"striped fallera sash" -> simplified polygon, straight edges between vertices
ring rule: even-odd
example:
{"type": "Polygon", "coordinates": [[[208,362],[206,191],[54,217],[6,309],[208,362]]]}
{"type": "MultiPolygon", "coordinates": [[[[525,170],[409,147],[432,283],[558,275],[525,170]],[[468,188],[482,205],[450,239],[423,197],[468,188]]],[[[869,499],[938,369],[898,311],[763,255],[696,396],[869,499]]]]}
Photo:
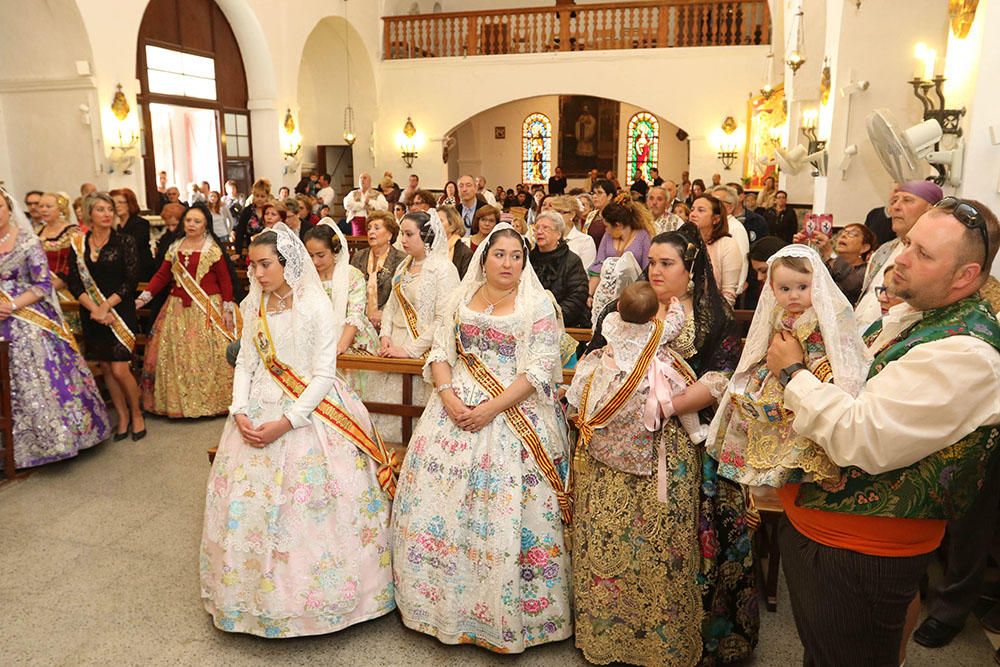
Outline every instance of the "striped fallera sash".
{"type": "MultiPolygon", "coordinates": [[[[14,310],[10,316],[40,328],[48,332],[67,343],[79,354],[79,349],[75,337],[61,318],[57,321],[28,306],[14,310]]],[[[8,292],[0,289],[0,303],[13,303],[14,299],[8,292]]]]}
{"type": "Polygon", "coordinates": [[[392,288],[401,306],[409,332],[413,340],[417,340],[420,335],[417,327],[418,321],[416,312],[411,303],[406,299],[401,286],[401,282],[397,282],[392,288]]]}
{"type": "Polygon", "coordinates": [[[578,452],[589,444],[595,430],[605,427],[634,392],[642,379],[646,374],[658,348],[663,331],[663,322],[655,319],[653,331],[638,358],[635,365],[623,383],[606,404],[588,419],[586,415],[591,384],[597,369],[586,379],[582,395],[580,409],[574,420],[579,432],[577,447],[578,452]]]}
{"type": "Polygon", "coordinates": [[[217,331],[230,343],[238,340],[242,326],[242,318],[239,308],[235,309],[236,327],[235,333],[226,327],[224,316],[215,306],[208,295],[190,273],[180,260],[178,252],[172,266],[172,274],[177,284],[181,286],[197,306],[207,317],[217,331]]]}
{"type": "MultiPolygon", "coordinates": [[[[86,292],[92,301],[99,306],[107,300],[92,277],[86,264],[86,240],[84,234],[79,234],[72,237],[71,244],[74,251],[80,277],[86,292]]],[[[110,327],[116,337],[130,352],[134,351],[136,341],[135,336],[118,312],[112,307],[109,312],[113,317],[113,321],[110,327]]]]}
{"type": "MultiPolygon", "coordinates": [[[[387,449],[373,423],[372,425],[373,438],[346,412],[326,397],[313,410],[326,424],[341,434],[378,464],[376,476],[380,486],[387,494],[391,501],[395,495],[400,464],[394,450],[387,449]]],[[[273,378],[286,394],[295,399],[299,398],[308,385],[295,370],[277,358],[273,341],[270,334],[266,316],[266,297],[261,302],[259,314],[257,334],[254,338],[258,353],[263,363],[273,378]]]]}
{"type": "MultiPolygon", "coordinates": [[[[568,481],[564,484],[555,467],[554,463],[545,450],[537,433],[521,409],[516,404],[505,410],[503,414],[517,437],[528,450],[542,474],[555,492],[564,526],[572,526],[572,508],[571,485],[568,481]]],[[[456,326],[456,350],[472,376],[476,381],[491,397],[496,398],[502,394],[505,387],[486,365],[475,355],[465,350],[456,326]]]]}

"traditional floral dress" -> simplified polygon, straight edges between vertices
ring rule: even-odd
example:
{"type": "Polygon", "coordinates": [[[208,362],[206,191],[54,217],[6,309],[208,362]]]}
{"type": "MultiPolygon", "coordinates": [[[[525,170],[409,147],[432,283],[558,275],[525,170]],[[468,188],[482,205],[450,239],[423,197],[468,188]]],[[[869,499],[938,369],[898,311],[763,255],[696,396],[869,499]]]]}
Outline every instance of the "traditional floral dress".
{"type": "MultiPolygon", "coordinates": [[[[476,434],[454,426],[436,393],[431,397],[411,440],[403,466],[393,514],[393,554],[397,601],[405,625],[449,643],[475,643],[494,651],[516,653],[535,645],[565,639],[573,633],[570,560],[556,495],[533,458],[502,414],[476,434]]],[[[526,377],[537,391],[519,404],[564,481],[568,472],[568,440],[561,410],[553,400],[552,370],[559,367],[559,339],[562,333],[550,301],[540,298],[534,308],[530,339],[517,338],[525,329],[518,315],[492,316],[458,305],[457,328],[465,350],[478,356],[505,387],[515,380],[517,348],[529,345],[526,377]]],[[[473,406],[490,398],[460,360],[453,367],[452,388],[463,402],[473,406]]],[[[440,326],[427,362],[448,361],[447,338],[455,336],[455,321],[440,326]]]]}
{"type": "MultiPolygon", "coordinates": [[[[11,399],[13,412],[13,445],[16,467],[31,467],[75,456],[83,449],[89,448],[106,439],[112,433],[106,406],[97,389],[93,376],[80,355],[70,344],[51,333],[15,317],[0,320],[0,338],[10,342],[11,399]]],[[[51,276],[46,257],[36,239],[20,237],[11,251],[0,255],[0,288],[13,299],[31,289],[47,296],[51,293],[51,276]]],[[[29,307],[56,322],[61,322],[61,315],[46,297],[29,307]]]]}
{"type": "MultiPolygon", "coordinates": [[[[599,664],[622,662],[650,667],[708,665],[745,659],[756,645],[759,620],[749,531],[745,523],[745,507],[740,486],[716,477],[716,463],[690,438],[675,414],[657,432],[649,432],[641,422],[649,385],[644,381],[605,428],[596,430],[587,448],[576,451],[574,463],[575,493],[573,562],[577,644],[588,661],[599,664]],[[663,452],[663,473],[657,471],[657,453],[663,452]],[[665,487],[665,503],[659,497],[658,484],[665,487]]],[[[739,337],[724,338],[710,368],[702,368],[702,359],[694,347],[694,318],[689,316],[682,331],[668,346],[687,360],[706,386],[721,393],[739,355],[739,337]]],[[[593,367],[598,350],[584,358],[579,373],[593,367]]],[[[663,345],[656,354],[660,361],[670,363],[670,351],[663,345]]],[[[628,365],[610,385],[612,389],[622,382],[632,368],[628,365]]],[[[580,403],[579,387],[567,395],[570,401],[580,403]]]]}
{"type": "Polygon", "coordinates": [[[153,296],[170,287],[170,294],[154,323],[150,342],[145,351],[141,385],[144,408],[153,413],[167,416],[192,418],[225,414],[232,396],[233,371],[226,361],[225,352],[229,342],[173,277],[172,264],[179,261],[207,295],[215,309],[222,314],[225,302],[233,302],[233,287],[228,268],[219,245],[211,240],[206,241],[201,251],[181,251],[182,238],[174,243],[168,251],[165,260],[151,280],[148,289],[153,296]]]}
{"type": "MultiPolygon", "coordinates": [[[[245,443],[233,419],[227,421],[208,482],[200,565],[202,598],[218,629],[270,637],[288,637],[329,633],[390,612],[395,608],[391,570],[388,531],[390,502],[376,480],[375,463],[343,435],[312,414],[307,425],[294,429],[261,450],[245,443]]],[[[232,412],[245,414],[255,425],[278,419],[292,408],[294,401],[285,394],[258,357],[248,316],[237,365],[232,412]]],[[[277,356],[308,378],[313,369],[319,329],[333,325],[330,313],[321,322],[295,322],[291,311],[267,316],[277,356]],[[312,332],[302,339],[303,328],[312,332]]],[[[362,402],[341,380],[335,380],[328,396],[370,434],[371,424],[362,402]]]]}
{"type": "MultiPolygon", "coordinates": [[[[73,236],[82,233],[78,225],[67,225],[57,236],[50,238],[39,237],[48,262],[50,272],[67,283],[70,271],[71,252],[70,247],[73,236]]],[[[65,316],[67,323],[74,333],[78,334],[82,332],[80,321],[79,312],[75,311],[65,316]]],[[[76,301],[67,287],[57,290],[57,295],[61,303],[76,301]]],[[[39,231],[44,231],[44,225],[39,231]]]]}
{"type": "MultiPolygon", "coordinates": [[[[792,428],[793,414],[784,408],[784,389],[777,378],[766,367],[766,358],[760,360],[752,371],[742,396],[733,396],[731,405],[723,406],[724,414],[715,444],[720,450],[712,454],[718,458],[720,475],[749,486],[765,486],[780,487],[787,483],[810,481],[822,482],[839,478],[840,470],[826,455],[822,448],[812,441],[797,434],[792,428]],[[734,436],[745,434],[745,438],[734,436]]],[[[791,332],[805,350],[805,363],[812,373],[825,382],[833,382],[833,377],[815,310],[810,308],[797,316],[779,308],[774,311],[773,331],[791,332]]]]}

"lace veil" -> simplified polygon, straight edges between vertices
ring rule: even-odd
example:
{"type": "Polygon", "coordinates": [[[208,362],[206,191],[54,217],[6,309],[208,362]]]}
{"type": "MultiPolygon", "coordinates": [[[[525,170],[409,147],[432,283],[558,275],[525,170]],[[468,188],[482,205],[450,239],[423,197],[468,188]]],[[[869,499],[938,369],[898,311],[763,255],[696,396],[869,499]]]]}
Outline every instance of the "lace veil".
{"type": "MultiPolygon", "coordinates": [[[[41,242],[34,230],[30,220],[21,208],[17,200],[12,197],[4,188],[0,187],[0,194],[4,199],[10,211],[10,224],[14,225],[18,232],[17,246],[32,244],[37,246],[44,258],[41,242]]],[[[54,287],[50,287],[48,293],[42,296],[54,307],[56,313],[62,318],[61,307],[54,287]]],[[[37,294],[41,295],[41,290],[36,290],[37,294]]]]}
{"type": "Polygon", "coordinates": [[[801,244],[794,244],[782,248],[768,260],[768,278],[763,287],[740,360],[729,388],[731,392],[741,394],[745,389],[753,368],[765,358],[773,333],[773,326],[779,307],[770,283],[770,272],[774,259],[781,257],[793,257],[808,260],[812,270],[812,307],[816,313],[826,352],[836,385],[853,396],[857,395],[864,386],[871,360],[871,356],[858,333],[852,306],[834,281],[819,255],[813,248],[801,244]]]}
{"type": "Polygon", "coordinates": [[[331,280],[332,287],[330,297],[334,316],[336,337],[338,341],[345,322],[348,304],[350,259],[348,243],[342,232],[333,220],[329,217],[325,217],[317,224],[329,226],[334,232],[340,243],[340,250],[337,255],[331,280]]]}
{"type": "MultiPolygon", "coordinates": [[[[305,325],[314,314],[330,307],[330,301],[325,292],[317,271],[309,258],[308,252],[296,233],[280,221],[268,230],[275,233],[277,237],[277,251],[284,259],[284,279],[292,289],[293,301],[291,307],[293,322],[292,331],[294,348],[301,355],[308,356],[307,350],[312,350],[316,342],[308,338],[313,328],[305,325]]],[[[244,330],[256,331],[263,291],[251,271],[248,272],[250,283],[249,295],[245,298],[241,305],[244,321],[244,330]]]]}
{"type": "MultiPolygon", "coordinates": [[[[427,249],[421,272],[414,286],[416,297],[412,303],[421,327],[432,325],[435,315],[436,293],[447,289],[448,285],[442,283],[444,276],[448,275],[447,267],[452,265],[448,253],[448,235],[435,209],[431,208],[426,212],[429,217],[429,226],[435,237],[427,249]]],[[[402,281],[413,261],[412,257],[407,255],[406,259],[399,264],[392,280],[393,285],[402,281]]]]}
{"type": "MultiPolygon", "coordinates": [[[[551,296],[541,284],[530,263],[527,245],[524,242],[524,267],[517,287],[514,314],[517,318],[519,331],[515,357],[517,374],[527,374],[530,352],[527,342],[531,340],[534,318],[541,304],[552,305],[551,296]]],[[[486,281],[483,254],[490,245],[493,235],[505,229],[516,231],[508,222],[501,222],[496,225],[474,252],[466,274],[449,304],[441,326],[453,330],[456,313],[460,306],[468,304],[475,294],[486,281]]],[[[446,355],[448,363],[454,366],[457,361],[457,353],[453,334],[446,337],[446,355]]],[[[556,363],[549,379],[554,384],[562,381],[562,366],[556,363]]],[[[430,382],[429,363],[425,367],[425,378],[430,382]]]]}

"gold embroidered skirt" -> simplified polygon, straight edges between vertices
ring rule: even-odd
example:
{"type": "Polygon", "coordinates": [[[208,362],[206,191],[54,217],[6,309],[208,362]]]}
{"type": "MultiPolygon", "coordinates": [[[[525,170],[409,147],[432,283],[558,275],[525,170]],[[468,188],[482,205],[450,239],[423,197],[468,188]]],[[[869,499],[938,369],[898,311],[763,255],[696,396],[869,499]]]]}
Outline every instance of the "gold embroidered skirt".
{"type": "MultiPolygon", "coordinates": [[[[702,654],[702,599],[698,578],[700,562],[698,527],[700,458],[674,420],[670,420],[659,437],[666,439],[668,503],[660,503],[657,498],[657,476],[632,475],[609,467],[582,451],[577,454],[575,465],[576,502],[575,506],[573,560],[576,616],[576,644],[590,663],[605,664],[617,661],[650,666],[686,666],[698,664],[702,654]]],[[[599,430],[593,438],[614,437],[599,430]]]]}
{"type": "MultiPolygon", "coordinates": [[[[232,399],[233,370],[226,361],[225,354],[228,341],[213,327],[204,313],[195,305],[185,308],[179,297],[169,296],[154,325],[151,338],[145,352],[142,377],[143,408],[155,414],[189,418],[225,414],[232,399]]],[[[221,297],[213,294],[212,301],[221,311],[221,297]]]]}

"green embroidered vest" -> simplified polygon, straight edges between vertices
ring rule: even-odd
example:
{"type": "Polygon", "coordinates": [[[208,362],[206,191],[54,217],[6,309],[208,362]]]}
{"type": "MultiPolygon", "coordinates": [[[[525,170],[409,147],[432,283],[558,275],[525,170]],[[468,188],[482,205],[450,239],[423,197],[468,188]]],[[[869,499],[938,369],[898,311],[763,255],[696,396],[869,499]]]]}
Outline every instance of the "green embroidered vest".
{"type": "MultiPolygon", "coordinates": [[[[903,518],[950,519],[959,517],[966,513],[978,494],[992,459],[1000,448],[1000,426],[982,426],[956,443],[904,468],[880,474],[870,474],[856,467],[842,468],[839,481],[823,484],[802,484],[795,504],[806,508],[871,516],[903,518]]],[[[957,335],[968,335],[988,343],[1000,351],[1000,326],[985,301],[975,296],[929,313],[912,327],[902,333],[877,354],[869,372],[869,379],[917,345],[957,335]]],[[[867,342],[872,343],[881,331],[881,319],[869,329],[865,336],[867,342]]]]}

